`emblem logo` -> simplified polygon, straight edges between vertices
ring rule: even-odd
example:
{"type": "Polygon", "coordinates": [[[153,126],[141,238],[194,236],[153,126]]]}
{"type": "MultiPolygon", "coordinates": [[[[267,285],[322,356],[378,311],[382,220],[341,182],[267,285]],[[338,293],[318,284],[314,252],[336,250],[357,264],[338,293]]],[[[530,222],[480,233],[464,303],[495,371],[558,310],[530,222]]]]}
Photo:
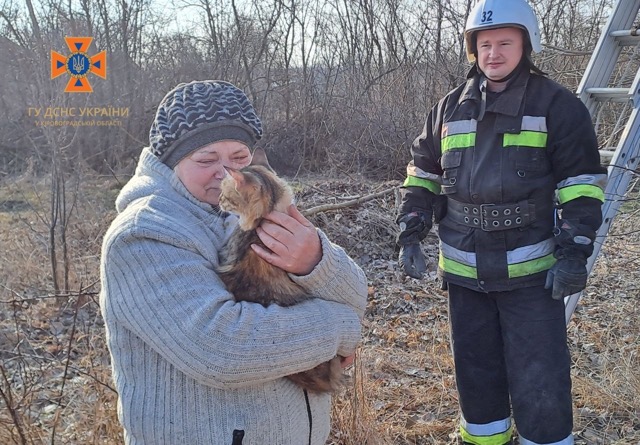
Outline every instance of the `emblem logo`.
{"type": "Polygon", "coordinates": [[[57,78],[66,72],[71,76],[64,91],[71,93],[81,92],[86,93],[94,92],[87,77],[90,72],[103,79],[106,79],[106,51],[102,51],[92,57],[87,55],[88,49],[93,39],[92,37],[64,37],[68,47],[71,52],[70,56],[65,56],[55,51],[51,50],[51,79],[57,78]]]}

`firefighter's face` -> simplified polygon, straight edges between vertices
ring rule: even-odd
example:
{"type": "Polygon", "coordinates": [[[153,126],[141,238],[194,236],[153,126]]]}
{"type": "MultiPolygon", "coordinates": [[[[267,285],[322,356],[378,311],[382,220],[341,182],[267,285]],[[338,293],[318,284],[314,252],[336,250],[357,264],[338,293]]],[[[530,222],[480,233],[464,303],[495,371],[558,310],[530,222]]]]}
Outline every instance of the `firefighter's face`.
{"type": "Polygon", "coordinates": [[[485,74],[489,81],[496,81],[502,79],[511,73],[518,65],[523,55],[523,35],[520,29],[512,27],[480,31],[477,35],[477,41],[478,63],[481,70],[485,74]]]}

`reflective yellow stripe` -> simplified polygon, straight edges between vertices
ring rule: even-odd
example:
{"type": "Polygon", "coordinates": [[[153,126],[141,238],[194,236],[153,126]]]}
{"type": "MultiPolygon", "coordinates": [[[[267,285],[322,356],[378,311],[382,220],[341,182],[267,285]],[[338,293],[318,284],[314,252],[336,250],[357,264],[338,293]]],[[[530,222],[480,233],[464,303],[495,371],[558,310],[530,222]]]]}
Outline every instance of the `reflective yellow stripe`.
{"type": "Polygon", "coordinates": [[[458,134],[445,137],[441,141],[441,152],[443,153],[451,149],[470,148],[475,146],[476,133],[468,133],[464,134],[458,134]]]}
{"type": "Polygon", "coordinates": [[[510,427],[507,431],[500,433],[488,436],[475,436],[467,432],[461,425],[460,430],[460,435],[464,442],[476,445],[503,445],[507,444],[511,440],[513,427],[510,427]]]}
{"type": "Polygon", "coordinates": [[[581,197],[589,197],[597,199],[604,203],[604,191],[599,186],[587,184],[578,184],[562,188],[558,192],[558,199],[560,204],[562,204],[581,197]]]}
{"type": "Polygon", "coordinates": [[[550,269],[555,264],[556,260],[552,253],[538,259],[536,259],[520,263],[508,265],[508,270],[509,278],[515,278],[530,275],[550,269]]]}
{"type": "MultiPolygon", "coordinates": [[[[553,252],[541,257],[518,263],[507,265],[509,278],[516,278],[530,275],[550,269],[556,261],[553,252]]],[[[439,267],[445,272],[464,277],[473,279],[477,279],[477,268],[473,265],[466,264],[444,256],[442,245],[439,254],[439,267]]],[[[446,248],[452,249],[450,246],[446,248]]]]}
{"type": "Polygon", "coordinates": [[[474,279],[477,279],[477,270],[475,267],[466,265],[451,259],[447,258],[440,251],[439,256],[439,267],[443,270],[449,273],[456,275],[474,279]]]}
{"type": "Polygon", "coordinates": [[[547,135],[546,133],[530,131],[522,131],[517,134],[513,134],[505,133],[503,139],[503,147],[514,146],[523,146],[539,148],[545,148],[547,141],[547,135]]]}
{"type": "Polygon", "coordinates": [[[425,188],[429,190],[436,195],[440,195],[440,185],[432,181],[425,179],[412,176],[408,176],[404,181],[403,186],[415,186],[425,188]]]}

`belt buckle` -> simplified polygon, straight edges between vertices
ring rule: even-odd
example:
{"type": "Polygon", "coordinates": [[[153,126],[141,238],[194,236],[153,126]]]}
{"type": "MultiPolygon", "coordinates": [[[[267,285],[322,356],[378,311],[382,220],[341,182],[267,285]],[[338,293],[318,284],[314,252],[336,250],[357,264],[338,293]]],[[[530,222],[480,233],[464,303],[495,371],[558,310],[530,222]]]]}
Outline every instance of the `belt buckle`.
{"type": "Polygon", "coordinates": [[[497,230],[490,225],[488,219],[492,217],[489,212],[491,207],[496,207],[496,204],[480,204],[480,213],[481,229],[484,231],[492,231],[497,230]]]}
{"type": "Polygon", "coordinates": [[[491,207],[495,207],[495,204],[480,204],[480,209],[481,215],[485,215],[487,214],[487,210],[484,210],[491,207]]]}

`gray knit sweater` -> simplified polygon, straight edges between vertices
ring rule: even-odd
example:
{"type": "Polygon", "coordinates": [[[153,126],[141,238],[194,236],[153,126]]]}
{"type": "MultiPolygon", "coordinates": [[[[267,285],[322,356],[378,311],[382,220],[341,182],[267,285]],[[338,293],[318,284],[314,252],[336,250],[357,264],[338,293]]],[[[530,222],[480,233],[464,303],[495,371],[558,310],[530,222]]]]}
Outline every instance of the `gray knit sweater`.
{"type": "Polygon", "coordinates": [[[213,270],[218,262],[218,252],[237,222],[234,216],[224,217],[212,206],[200,202],[190,195],[171,170],[145,148],[134,176],[121,192],[115,204],[119,213],[104,237],[101,268],[102,290],[100,301],[113,368],[113,376],[119,396],[118,414],[124,428],[125,442],[134,445],[231,445],[234,430],[244,431],[243,445],[320,445],[326,442],[329,432],[330,395],[309,395],[309,410],[303,391],[283,376],[311,368],[339,354],[346,357],[354,351],[360,339],[360,323],[366,303],[367,288],[364,273],[341,248],[332,244],[320,230],[323,252],[322,260],[308,276],[291,277],[316,298],[288,308],[272,305],[267,308],[255,303],[235,302],[213,270]]]}

